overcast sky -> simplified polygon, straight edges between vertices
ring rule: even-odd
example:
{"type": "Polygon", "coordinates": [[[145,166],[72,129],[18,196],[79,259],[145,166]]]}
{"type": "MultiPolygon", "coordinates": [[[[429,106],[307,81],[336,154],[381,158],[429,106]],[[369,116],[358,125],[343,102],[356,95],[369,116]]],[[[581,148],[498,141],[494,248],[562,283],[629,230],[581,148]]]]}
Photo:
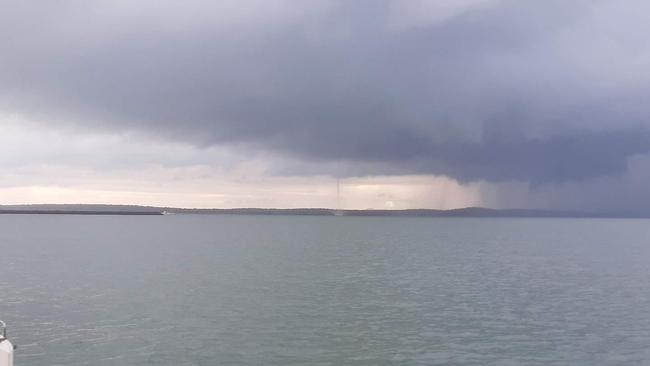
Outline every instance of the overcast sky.
{"type": "Polygon", "coordinates": [[[506,0],[116,0],[0,1],[0,203],[123,203],[201,207],[335,207],[337,179],[341,179],[343,208],[449,208],[476,205],[606,211],[650,211],[650,6],[647,1],[581,0],[510,1],[506,0]]]}

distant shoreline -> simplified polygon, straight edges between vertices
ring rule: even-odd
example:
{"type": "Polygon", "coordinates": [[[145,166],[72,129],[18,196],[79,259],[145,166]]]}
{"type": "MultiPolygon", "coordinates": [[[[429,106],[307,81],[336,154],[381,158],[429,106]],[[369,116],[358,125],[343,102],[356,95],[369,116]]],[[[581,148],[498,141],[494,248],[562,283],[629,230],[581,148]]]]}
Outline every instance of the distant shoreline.
{"type": "Polygon", "coordinates": [[[73,210],[0,210],[0,215],[121,215],[126,216],[126,215],[149,216],[160,216],[164,214],[161,212],[141,212],[119,211],[95,211],[73,210]]]}
{"type": "Polygon", "coordinates": [[[12,214],[21,215],[88,215],[157,216],[179,214],[218,215],[284,215],[307,216],[404,217],[457,217],[480,218],[650,218],[650,213],[640,212],[616,213],[600,213],[550,210],[522,209],[494,209],[478,207],[472,207],[448,210],[428,209],[382,210],[369,209],[365,210],[340,210],[324,208],[306,208],[284,209],[252,208],[210,209],[196,209],[165,207],[125,205],[108,205],[94,204],[90,205],[78,204],[37,204],[35,205],[0,205],[0,215],[8,215],[12,214]]]}

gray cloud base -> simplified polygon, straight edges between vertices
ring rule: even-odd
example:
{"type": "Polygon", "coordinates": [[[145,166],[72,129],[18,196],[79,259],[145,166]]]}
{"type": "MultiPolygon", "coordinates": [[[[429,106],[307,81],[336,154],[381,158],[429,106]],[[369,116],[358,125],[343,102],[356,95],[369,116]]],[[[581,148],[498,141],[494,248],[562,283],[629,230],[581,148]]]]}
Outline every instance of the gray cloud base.
{"type": "Polygon", "coordinates": [[[104,129],[133,129],[202,146],[236,144],[278,152],[310,163],[342,162],[360,169],[345,171],[351,175],[364,175],[363,166],[372,165],[375,173],[411,173],[444,174],[462,181],[521,181],[538,185],[626,174],[628,158],[650,152],[650,128],[647,101],[649,81],[644,61],[650,61],[650,47],[639,41],[639,33],[650,31],[648,19],[637,14],[650,12],[644,2],[632,1],[617,13],[607,13],[616,2],[496,1],[461,12],[452,17],[423,24],[404,21],[396,25],[396,1],[292,2],[271,20],[259,15],[263,1],[239,12],[239,24],[208,16],[215,10],[206,1],[183,2],[182,9],[191,8],[209,15],[186,26],[174,27],[165,22],[176,19],[171,2],[157,9],[150,1],[144,17],[106,16],[91,5],[104,2],[63,1],[53,6],[31,1],[3,4],[0,31],[5,50],[0,60],[0,106],[56,123],[68,121],[104,129]]]}

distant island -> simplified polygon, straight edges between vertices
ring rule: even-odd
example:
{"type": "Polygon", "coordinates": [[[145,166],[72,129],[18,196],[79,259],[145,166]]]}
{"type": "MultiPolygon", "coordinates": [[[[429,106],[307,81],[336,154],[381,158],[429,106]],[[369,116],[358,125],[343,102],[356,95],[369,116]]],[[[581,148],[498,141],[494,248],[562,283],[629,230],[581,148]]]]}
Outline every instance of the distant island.
{"type": "Polygon", "coordinates": [[[603,213],[525,209],[495,209],[479,207],[471,207],[447,210],[429,209],[415,209],[393,210],[374,209],[356,210],[341,210],[322,208],[306,208],[284,209],[253,208],[211,209],[202,209],[163,207],[128,205],[80,204],[36,204],[32,205],[0,205],[0,214],[37,214],[60,215],[131,215],[160,216],[170,214],[233,215],[293,215],[316,216],[377,216],[400,217],[495,217],[550,218],[650,218],[650,213],[639,212],[617,213],[603,213]]]}

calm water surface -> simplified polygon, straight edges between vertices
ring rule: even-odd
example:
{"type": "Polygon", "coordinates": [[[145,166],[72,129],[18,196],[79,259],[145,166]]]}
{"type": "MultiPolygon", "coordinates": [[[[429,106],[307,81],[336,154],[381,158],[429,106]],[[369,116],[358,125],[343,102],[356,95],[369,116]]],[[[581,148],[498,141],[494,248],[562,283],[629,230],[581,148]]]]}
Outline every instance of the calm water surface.
{"type": "Polygon", "coordinates": [[[0,216],[0,317],[10,324],[10,335],[18,347],[15,366],[69,365],[557,365],[650,365],[650,220],[361,218],[347,217],[177,216],[158,217],[0,216]]]}

